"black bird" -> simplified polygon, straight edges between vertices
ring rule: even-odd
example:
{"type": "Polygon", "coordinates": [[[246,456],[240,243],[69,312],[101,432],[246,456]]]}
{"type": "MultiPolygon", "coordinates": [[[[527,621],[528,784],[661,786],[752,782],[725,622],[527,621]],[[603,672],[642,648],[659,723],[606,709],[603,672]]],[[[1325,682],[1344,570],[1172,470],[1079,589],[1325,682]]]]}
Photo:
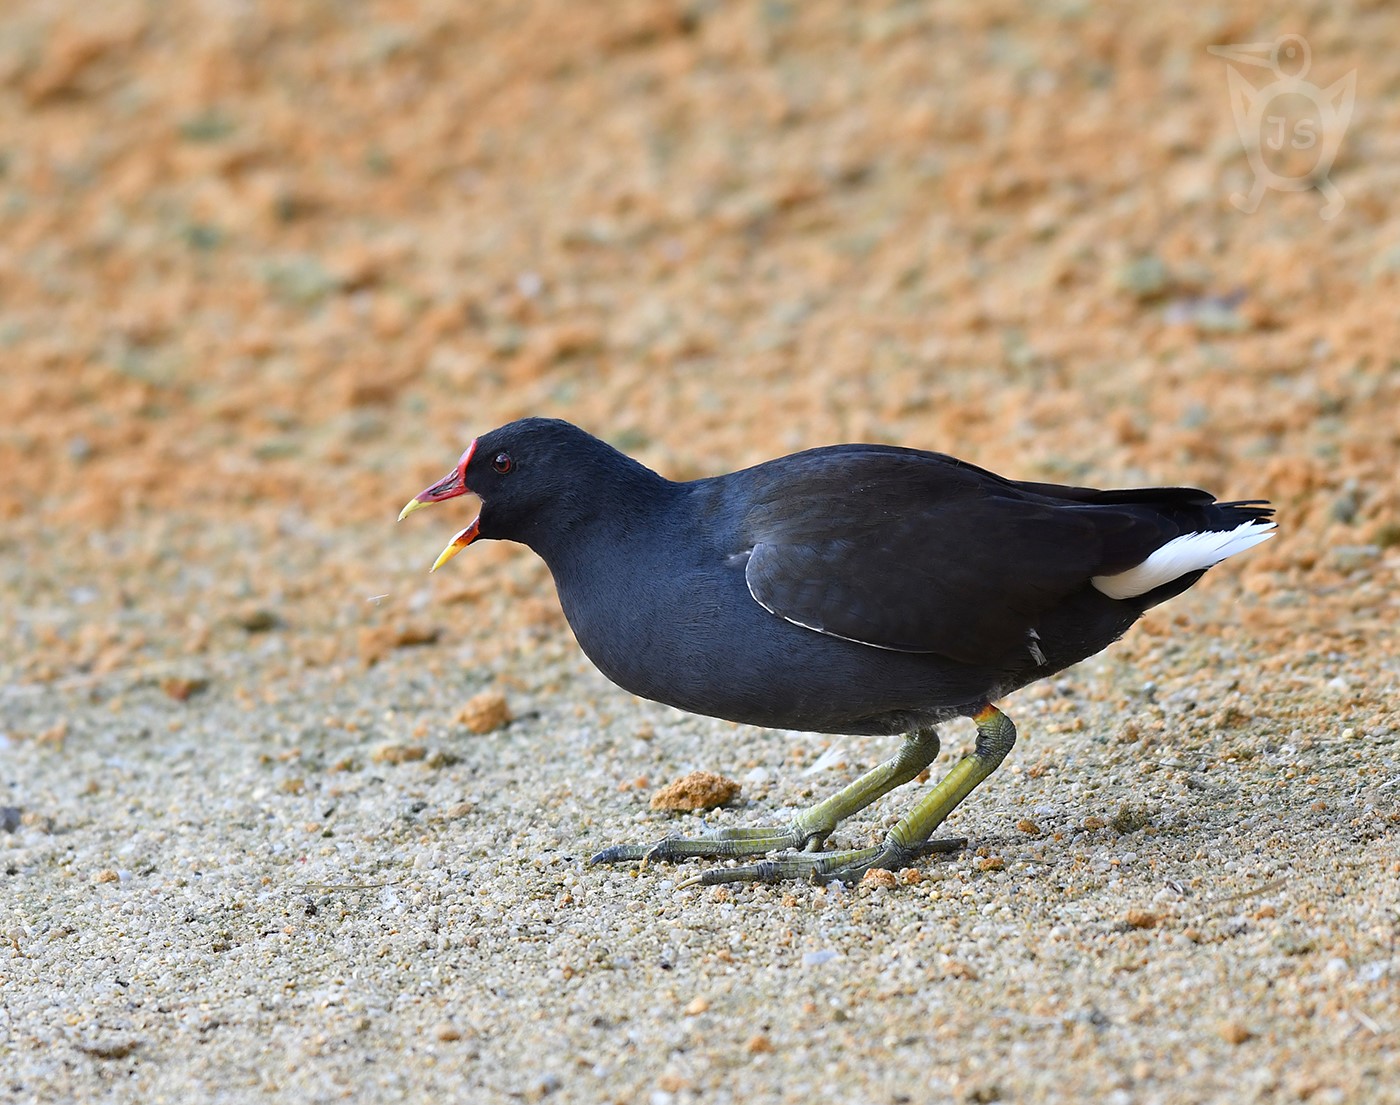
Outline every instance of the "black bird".
{"type": "Polygon", "coordinates": [[[746,866],[706,871],[688,882],[855,879],[871,868],[899,869],[920,855],[966,843],[930,839],[949,813],[1000,764],[1015,742],[1015,726],[992,702],[1093,655],[1121,636],[1147,609],[1188,589],[1211,566],[1272,536],[1271,507],[1262,500],[1224,503],[1189,487],[1104,490],[1009,480],[946,455],[884,445],[850,444],[808,450],[722,476],[674,483],[566,421],[527,417],[472,440],[452,472],[409,502],[401,514],[470,492],[481,499],[480,515],[445,548],[434,569],[476,539],[507,539],[528,545],[547,563],[578,644],[608,678],[636,694],[688,711],[761,726],[841,734],[904,734],[898,754],[783,827],[718,829],[698,837],[608,848],[592,861],[783,855],[746,866]],[[874,847],[820,851],[839,822],[920,773],[940,752],[936,725],[961,715],[977,725],[976,746],[874,847]]]}

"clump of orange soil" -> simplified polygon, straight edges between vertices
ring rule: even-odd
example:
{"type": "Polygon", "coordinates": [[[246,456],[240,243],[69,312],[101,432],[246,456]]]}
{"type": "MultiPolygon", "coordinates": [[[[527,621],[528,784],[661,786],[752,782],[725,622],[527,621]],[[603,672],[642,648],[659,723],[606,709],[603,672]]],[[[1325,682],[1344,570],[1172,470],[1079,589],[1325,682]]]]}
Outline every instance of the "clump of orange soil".
{"type": "Polygon", "coordinates": [[[664,786],[654,793],[650,801],[650,807],[655,810],[674,811],[698,811],[716,808],[728,804],[737,798],[742,786],[736,781],[710,771],[695,771],[664,786]]]}

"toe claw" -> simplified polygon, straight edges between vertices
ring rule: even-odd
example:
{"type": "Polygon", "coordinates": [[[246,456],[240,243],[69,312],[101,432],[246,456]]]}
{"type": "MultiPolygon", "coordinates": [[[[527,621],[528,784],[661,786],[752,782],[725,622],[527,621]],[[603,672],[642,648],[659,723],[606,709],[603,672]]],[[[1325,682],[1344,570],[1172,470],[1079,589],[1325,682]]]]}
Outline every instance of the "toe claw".
{"type": "Polygon", "coordinates": [[[782,863],[777,860],[762,860],[756,863],[728,868],[709,868],[680,882],[677,889],[682,889],[690,887],[718,885],[735,882],[760,883],[772,883],[782,880],[785,876],[782,863]]]}

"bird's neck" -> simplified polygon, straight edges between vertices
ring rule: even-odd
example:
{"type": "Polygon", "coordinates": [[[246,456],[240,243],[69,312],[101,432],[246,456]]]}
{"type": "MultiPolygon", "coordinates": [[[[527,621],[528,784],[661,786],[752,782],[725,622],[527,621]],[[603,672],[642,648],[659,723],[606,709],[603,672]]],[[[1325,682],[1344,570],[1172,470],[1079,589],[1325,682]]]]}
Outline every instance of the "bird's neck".
{"type": "Polygon", "coordinates": [[[617,453],[607,458],[606,470],[594,472],[579,480],[575,491],[552,505],[551,509],[534,520],[518,538],[544,559],[556,577],[573,574],[583,560],[596,560],[630,544],[656,524],[657,519],[666,513],[682,488],[625,455],[617,453]]]}

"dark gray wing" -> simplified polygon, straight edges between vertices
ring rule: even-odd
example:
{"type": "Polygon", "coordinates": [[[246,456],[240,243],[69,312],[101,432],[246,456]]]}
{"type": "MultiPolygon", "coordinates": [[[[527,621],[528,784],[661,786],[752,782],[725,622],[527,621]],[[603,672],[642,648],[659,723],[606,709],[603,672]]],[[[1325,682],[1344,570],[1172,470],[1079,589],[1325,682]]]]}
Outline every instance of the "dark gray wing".
{"type": "MultiPolygon", "coordinates": [[[[745,520],[744,535],[753,545],[744,571],[752,597],[777,616],[820,632],[892,650],[937,653],[965,663],[991,664],[1027,642],[1039,616],[1089,580],[1105,560],[1103,530],[1115,533],[1108,543],[1122,545],[1122,530],[1139,528],[1132,518],[1064,498],[1058,501],[951,458],[914,451],[848,448],[796,455],[770,473],[752,469],[754,503],[745,520]]],[[[1161,540],[1161,528],[1144,519],[1135,545],[1149,549],[1161,540]]]]}

